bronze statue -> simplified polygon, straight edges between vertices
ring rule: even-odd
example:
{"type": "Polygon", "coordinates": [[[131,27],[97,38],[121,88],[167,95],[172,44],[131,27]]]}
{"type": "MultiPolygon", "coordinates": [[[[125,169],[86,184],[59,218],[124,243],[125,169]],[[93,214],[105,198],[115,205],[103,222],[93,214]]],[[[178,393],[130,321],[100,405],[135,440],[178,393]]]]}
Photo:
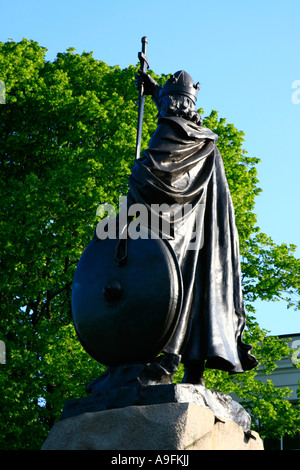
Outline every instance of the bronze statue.
{"type": "Polygon", "coordinates": [[[125,222],[115,239],[100,240],[97,233],[80,260],[74,279],[72,303],[75,328],[84,347],[95,359],[109,366],[107,373],[90,386],[91,390],[109,389],[108,382],[123,386],[126,373],[129,383],[135,376],[143,385],[172,383],[173,375],[181,361],[185,367],[184,383],[203,385],[203,372],[205,367],[226,370],[230,375],[254,368],[258,364],[249,345],[244,343],[242,337],[246,320],[242,294],[238,235],[235,223],[234,210],[221,156],[216,144],[218,136],[204,126],[195,106],[200,85],[194,83],[190,75],[182,70],[173,74],[162,87],[147,73],[145,47],[140,55],[142,66],[136,79],[136,84],[142,95],[150,95],[158,108],[158,126],[141,158],[138,151],[129,181],[129,191],[127,195],[125,222]],[[146,236],[138,238],[130,236],[129,224],[134,218],[130,211],[136,205],[147,209],[148,217],[141,230],[146,236]],[[159,228],[154,237],[151,218],[159,204],[166,209],[158,212],[159,228]]]}
{"type": "Polygon", "coordinates": [[[245,312],[242,297],[238,234],[236,228],[232,202],[221,156],[216,145],[217,137],[212,131],[203,127],[200,115],[196,111],[195,106],[199,85],[194,85],[192,78],[184,71],[176,72],[162,88],[146,73],[140,71],[137,80],[138,87],[142,83],[146,94],[151,95],[158,108],[158,126],[142,158],[137,159],[130,178],[129,197],[135,202],[143,203],[150,207],[153,202],[162,201],[172,204],[190,204],[193,208],[184,223],[184,231],[181,226],[169,242],[175,253],[182,272],[184,296],[182,309],[177,327],[164,351],[168,353],[180,355],[186,371],[184,381],[191,383],[201,383],[204,367],[221,369],[233,373],[251,369],[257,365],[257,361],[250,353],[251,347],[243,342],[242,336],[245,325],[245,312]],[[203,238],[198,236],[198,246],[188,250],[188,241],[197,219],[202,221],[203,238]]]}

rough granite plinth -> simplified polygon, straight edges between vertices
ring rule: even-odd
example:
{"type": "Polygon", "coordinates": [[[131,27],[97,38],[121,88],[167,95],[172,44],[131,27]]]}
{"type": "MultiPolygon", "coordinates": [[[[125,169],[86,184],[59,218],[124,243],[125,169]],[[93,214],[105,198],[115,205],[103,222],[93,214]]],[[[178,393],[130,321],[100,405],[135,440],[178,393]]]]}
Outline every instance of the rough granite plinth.
{"type": "Polygon", "coordinates": [[[148,385],[144,386],[137,382],[134,385],[107,390],[102,386],[98,391],[96,387],[90,396],[72,400],[65,403],[62,415],[62,419],[73,417],[88,412],[94,412],[107,410],[115,408],[122,408],[132,406],[139,406],[178,403],[192,403],[212,410],[215,416],[226,421],[232,421],[241,426],[246,434],[250,432],[251,428],[251,417],[241,405],[232,399],[232,397],[223,393],[209,390],[204,385],[182,384],[170,384],[148,385]]]}
{"type": "Polygon", "coordinates": [[[211,409],[191,403],[166,403],[142,406],[130,406],[121,408],[81,414],[63,420],[53,426],[41,450],[263,450],[263,444],[258,434],[252,431],[247,436],[242,427],[235,422],[218,419],[211,409]]]}

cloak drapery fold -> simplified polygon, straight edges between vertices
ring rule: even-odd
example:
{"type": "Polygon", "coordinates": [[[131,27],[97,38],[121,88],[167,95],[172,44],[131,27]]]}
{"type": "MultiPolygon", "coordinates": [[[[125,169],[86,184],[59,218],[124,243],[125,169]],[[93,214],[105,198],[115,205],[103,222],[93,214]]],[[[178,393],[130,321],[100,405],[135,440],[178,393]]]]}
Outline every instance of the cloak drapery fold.
{"type": "Polygon", "coordinates": [[[164,352],[182,355],[182,362],[186,363],[193,360],[206,361],[206,367],[225,370],[232,374],[251,369],[257,365],[257,361],[251,354],[251,346],[244,343],[242,339],[246,318],[242,295],[238,237],[233,206],[221,156],[216,144],[217,136],[210,130],[179,117],[166,117],[159,120],[157,129],[150,141],[148,149],[143,152],[143,157],[136,161],[129,181],[130,187],[128,198],[130,202],[144,204],[151,212],[151,205],[165,203],[185,210],[180,213],[185,215],[174,227],[173,237],[168,237],[176,255],[182,274],[184,293],[183,307],[177,327],[170,341],[166,347],[164,352]]]}

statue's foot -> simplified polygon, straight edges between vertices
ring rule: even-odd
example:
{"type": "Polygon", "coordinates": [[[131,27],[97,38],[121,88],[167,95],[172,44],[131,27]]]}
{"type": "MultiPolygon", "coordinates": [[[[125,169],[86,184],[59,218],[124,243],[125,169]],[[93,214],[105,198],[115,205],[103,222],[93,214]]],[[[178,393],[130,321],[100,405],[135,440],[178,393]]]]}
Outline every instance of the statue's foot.
{"type": "Polygon", "coordinates": [[[204,377],[199,377],[198,378],[194,377],[185,377],[185,375],[181,383],[185,383],[197,385],[201,385],[205,387],[204,377]]]}
{"type": "Polygon", "coordinates": [[[142,373],[139,377],[140,381],[144,384],[171,384],[173,380],[176,371],[180,363],[181,356],[174,354],[166,354],[156,358],[153,362],[146,364],[142,373]]]}

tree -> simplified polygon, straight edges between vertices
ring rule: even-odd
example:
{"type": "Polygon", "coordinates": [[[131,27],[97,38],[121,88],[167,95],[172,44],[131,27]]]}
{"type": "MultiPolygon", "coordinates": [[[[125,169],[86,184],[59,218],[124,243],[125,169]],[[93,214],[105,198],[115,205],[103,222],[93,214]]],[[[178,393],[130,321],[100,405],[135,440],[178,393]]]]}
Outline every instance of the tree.
{"type": "MultiPolygon", "coordinates": [[[[24,39],[19,42],[0,43],[0,78],[6,85],[6,105],[0,105],[1,120],[0,129],[1,153],[0,161],[1,209],[0,234],[1,256],[0,340],[4,341],[7,353],[6,364],[0,365],[0,393],[1,449],[39,449],[54,422],[59,419],[63,405],[68,399],[83,396],[88,382],[102,373],[105,367],[89,357],[77,340],[72,323],[71,302],[72,279],[80,256],[92,237],[99,218],[95,213],[99,204],[108,203],[118,207],[119,196],[126,194],[129,174],[134,162],[137,113],[137,95],[133,78],[138,68],[131,66],[123,70],[94,59],[92,53],[76,54],[73,49],[58,54],[54,62],[45,61],[46,49],[35,42],[24,39]]],[[[219,135],[219,147],[223,157],[235,207],[242,252],[245,295],[250,316],[246,333],[247,341],[255,345],[255,354],[271,369],[279,357],[289,353],[285,343],[267,336],[255,322],[251,302],[257,297],[269,300],[284,296],[293,305],[299,292],[299,261],[293,255],[294,246],[277,246],[257,228],[254,211],[255,199],[259,192],[256,170],[258,160],[248,156],[242,148],[243,134],[213,112],[203,122],[219,135]]],[[[279,391],[270,385],[265,386],[255,381],[255,370],[233,379],[218,371],[207,371],[207,385],[240,395],[253,416],[263,419],[267,410],[285,433],[299,428],[298,418],[279,391]]],[[[145,105],[142,146],[146,146],[156,126],[156,108],[148,98],[145,105]]],[[[272,428],[265,419],[263,426],[264,435],[270,435],[272,428]]],[[[163,83],[167,76],[158,77],[151,72],[158,82],[163,83]]]]}

